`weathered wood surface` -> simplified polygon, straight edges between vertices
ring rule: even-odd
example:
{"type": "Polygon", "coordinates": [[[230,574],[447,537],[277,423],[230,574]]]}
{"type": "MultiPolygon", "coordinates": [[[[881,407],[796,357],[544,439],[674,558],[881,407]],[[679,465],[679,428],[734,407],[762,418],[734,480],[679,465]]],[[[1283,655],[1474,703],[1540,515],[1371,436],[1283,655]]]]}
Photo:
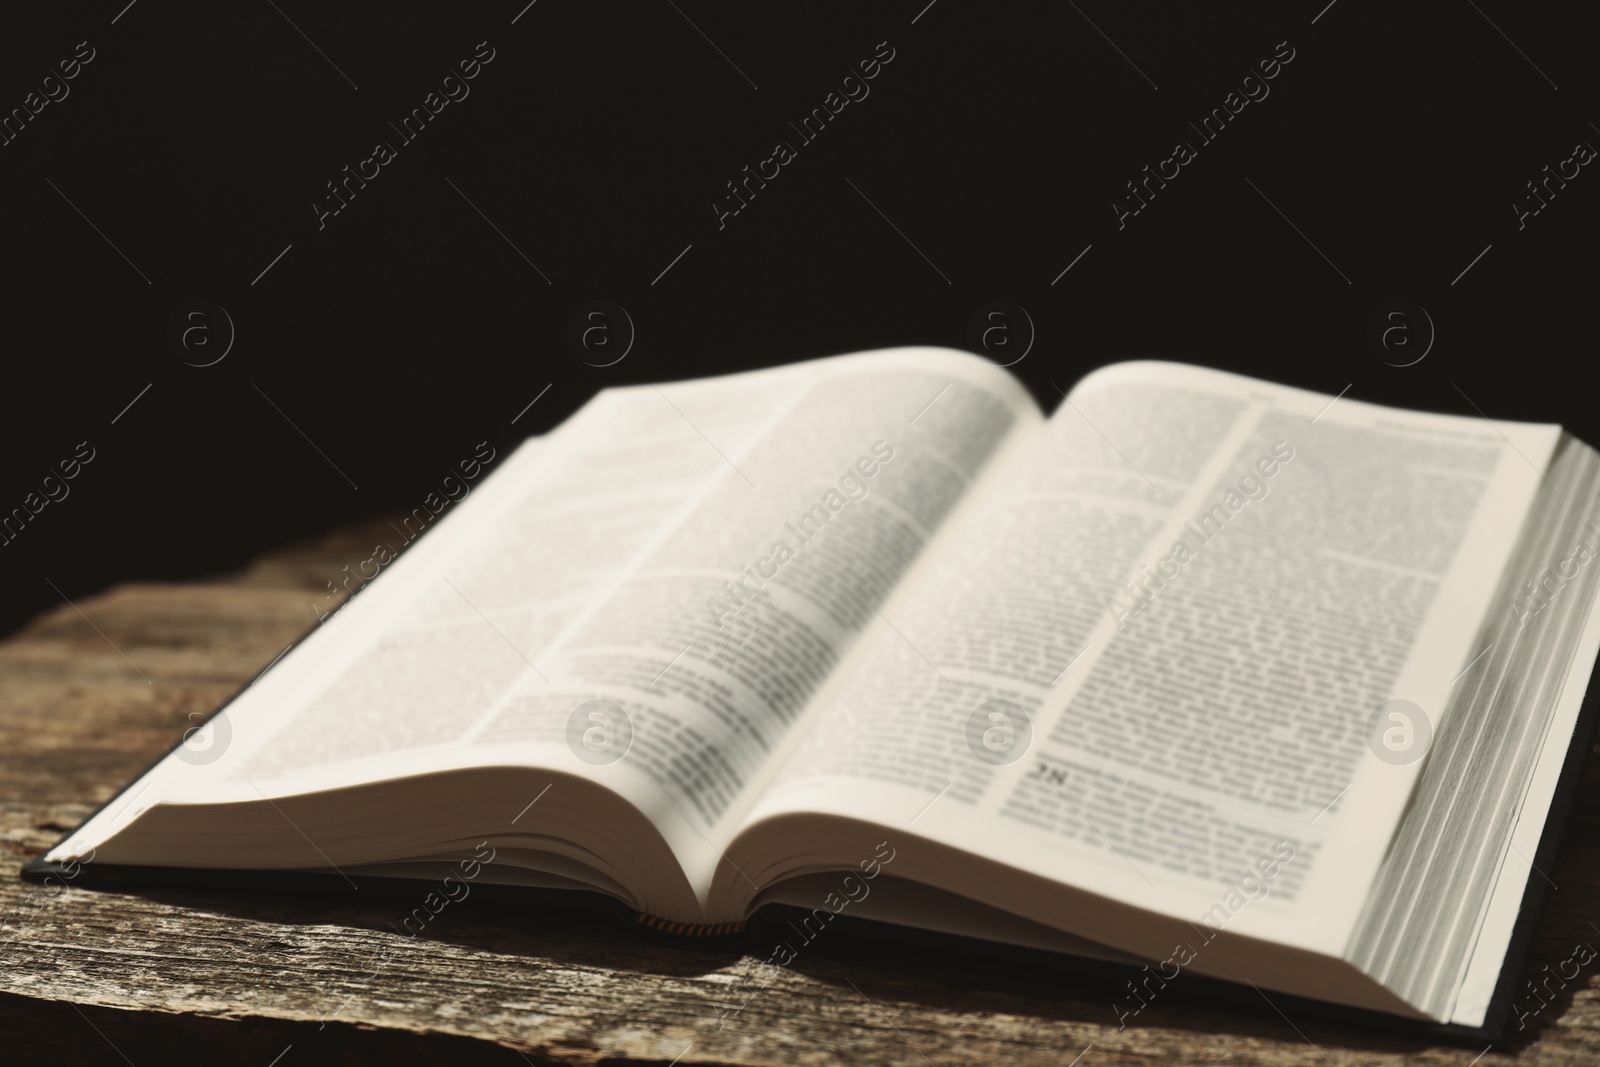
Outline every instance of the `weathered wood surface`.
{"type": "MultiPolygon", "coordinates": [[[[50,611],[0,646],[0,1055],[0,1062],[111,1063],[197,1062],[222,1050],[242,1064],[366,1063],[991,1064],[1123,1064],[1470,1064],[1479,1050],[1437,1046],[1354,1030],[1260,998],[1181,977],[1120,1032],[1111,1005],[1121,984],[1048,966],[957,954],[937,942],[890,940],[842,923],[823,933],[788,968],[758,967],[769,941],[694,948],[667,945],[592,912],[526,906],[480,893],[450,906],[415,940],[400,935],[392,924],[415,904],[402,896],[332,890],[316,894],[226,892],[192,885],[124,893],[21,883],[16,872],[181,735],[191,712],[206,713],[308,626],[322,583],[369,554],[382,522],[268,556],[239,574],[187,584],[129,585],[50,611]]],[[[1580,940],[1600,945],[1600,852],[1593,832],[1600,806],[1592,760],[1578,817],[1553,878],[1559,886],[1541,929],[1534,968],[1568,957],[1580,940]]],[[[1535,1017],[1507,1051],[1489,1051],[1477,1063],[1586,1064],[1600,1063],[1600,998],[1593,963],[1535,1017]]]]}

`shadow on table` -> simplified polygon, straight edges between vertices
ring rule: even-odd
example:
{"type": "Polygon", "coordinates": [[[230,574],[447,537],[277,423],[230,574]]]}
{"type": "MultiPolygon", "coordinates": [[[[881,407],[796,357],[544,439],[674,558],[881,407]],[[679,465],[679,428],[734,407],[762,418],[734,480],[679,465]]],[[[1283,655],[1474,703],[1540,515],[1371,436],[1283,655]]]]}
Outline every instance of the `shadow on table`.
{"type": "MultiPolygon", "coordinates": [[[[432,883],[356,877],[356,889],[336,875],[253,872],[144,871],[119,888],[158,903],[285,928],[284,937],[262,942],[263,951],[291,951],[304,928],[331,924],[376,935],[451,946],[499,959],[527,957],[569,965],[681,979],[729,969],[741,976],[732,984],[718,986],[708,1012],[736,1028],[744,1003],[758,1003],[764,989],[790,972],[849,991],[891,1020],[905,1004],[943,1012],[1015,1015],[1109,1027],[1252,1037],[1354,1051],[1408,1055],[1441,1043],[1481,1050],[1488,1042],[1388,1018],[1184,973],[1164,983],[1148,971],[839,916],[807,940],[799,909],[769,906],[735,938],[693,939],[658,933],[637,923],[631,909],[598,894],[484,885],[433,914],[422,905],[432,883]]],[[[1509,1042],[1515,1048],[1560,1017],[1573,992],[1570,988],[1509,1042]]],[[[408,956],[408,966],[425,966],[425,957],[408,956]]]]}

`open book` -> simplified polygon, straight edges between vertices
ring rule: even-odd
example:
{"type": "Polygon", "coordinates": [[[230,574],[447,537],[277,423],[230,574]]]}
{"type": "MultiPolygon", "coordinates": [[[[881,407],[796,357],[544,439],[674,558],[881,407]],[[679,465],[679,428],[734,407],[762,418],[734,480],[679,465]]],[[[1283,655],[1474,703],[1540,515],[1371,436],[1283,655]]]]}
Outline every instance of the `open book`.
{"type": "Polygon", "coordinates": [[[807,908],[817,926],[842,913],[1149,966],[1116,997],[1121,1019],[1182,970],[1432,1022],[1484,1026],[1496,992],[1600,641],[1595,611],[1600,456],[1556,427],[1406,412],[1167,362],[1120,363],[1089,374],[1047,419],[1017,380],[980,357],[911,347],[710,379],[604,391],[554,432],[518,447],[399,559],[375,550],[376,576],[191,736],[33,865],[32,876],[67,864],[307,870],[436,879],[442,863],[481,880],[602,891],[674,930],[728,931],[774,900],[807,908]]]}

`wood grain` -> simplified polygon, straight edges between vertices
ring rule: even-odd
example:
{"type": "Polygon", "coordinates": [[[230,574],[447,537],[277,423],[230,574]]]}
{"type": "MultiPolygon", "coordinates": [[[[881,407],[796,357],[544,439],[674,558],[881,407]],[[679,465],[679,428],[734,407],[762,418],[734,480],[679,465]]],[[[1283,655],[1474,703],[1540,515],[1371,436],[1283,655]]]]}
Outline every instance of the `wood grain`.
{"type": "MultiPolygon", "coordinates": [[[[690,947],[665,941],[601,911],[512,894],[476,893],[446,909],[415,939],[395,929],[420,889],[354,890],[340,882],[310,894],[261,886],[228,891],[186,884],[127,892],[24,884],[16,873],[174,742],[191,722],[234,691],[310,624],[326,581],[368,555],[387,525],[382,520],[267,556],[240,573],[189,584],[130,584],[48,612],[0,646],[0,1016],[6,1062],[134,1064],[201,1061],[222,1050],[242,1064],[379,1063],[992,1064],[1101,1067],[1181,1063],[1286,1065],[1469,1064],[1480,1050],[1430,1045],[1325,1021],[1291,1001],[1181,976],[1121,1031],[1112,1008],[1121,980],[1035,955],[973,952],[957,943],[836,920],[786,968],[759,965],[782,930],[760,923],[740,942],[690,947]]],[[[1594,759],[1558,869],[1532,970],[1567,957],[1580,940],[1600,945],[1600,852],[1594,833],[1600,802],[1594,759]]],[[[1507,1049],[1489,1051],[1477,1063],[1592,1064],[1600,1061],[1600,1011],[1595,962],[1557,994],[1507,1049]]]]}

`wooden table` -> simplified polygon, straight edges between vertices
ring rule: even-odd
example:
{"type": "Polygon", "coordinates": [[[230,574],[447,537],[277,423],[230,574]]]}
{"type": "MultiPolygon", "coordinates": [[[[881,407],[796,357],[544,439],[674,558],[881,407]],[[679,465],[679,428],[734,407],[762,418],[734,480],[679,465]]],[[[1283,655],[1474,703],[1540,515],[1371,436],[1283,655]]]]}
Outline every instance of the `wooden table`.
{"type": "MultiPolygon", "coordinates": [[[[382,520],[268,555],[239,573],[188,584],[129,584],[48,612],[0,646],[0,1026],[0,1062],[139,1064],[204,1062],[222,1049],[235,1064],[286,1067],[307,1063],[764,1064],[799,1063],[1057,1065],[1219,1063],[1332,1065],[1409,1063],[1470,1064],[1480,1050],[1428,1045],[1324,1021],[1288,1000],[1181,977],[1121,1032],[1111,1007],[1121,984],[1053,961],[973,954],[939,938],[887,936],[878,928],[835,923],[786,968],[766,967],[737,991],[735,986],[771,949],[759,932],[736,944],[683,948],[590,909],[485,893],[450,906],[415,940],[395,930],[413,902],[380,892],[223,891],[187,885],[127,892],[43,887],[18,880],[17,871],[115,791],[308,626],[325,582],[362,558],[388,527],[382,520]]],[[[1593,758],[1531,968],[1566,958],[1580,940],[1600,946],[1600,852],[1594,832],[1600,801],[1593,758]]],[[[1595,1064],[1600,1061],[1599,964],[1590,964],[1505,1051],[1490,1050],[1477,1063],[1595,1064]]]]}

